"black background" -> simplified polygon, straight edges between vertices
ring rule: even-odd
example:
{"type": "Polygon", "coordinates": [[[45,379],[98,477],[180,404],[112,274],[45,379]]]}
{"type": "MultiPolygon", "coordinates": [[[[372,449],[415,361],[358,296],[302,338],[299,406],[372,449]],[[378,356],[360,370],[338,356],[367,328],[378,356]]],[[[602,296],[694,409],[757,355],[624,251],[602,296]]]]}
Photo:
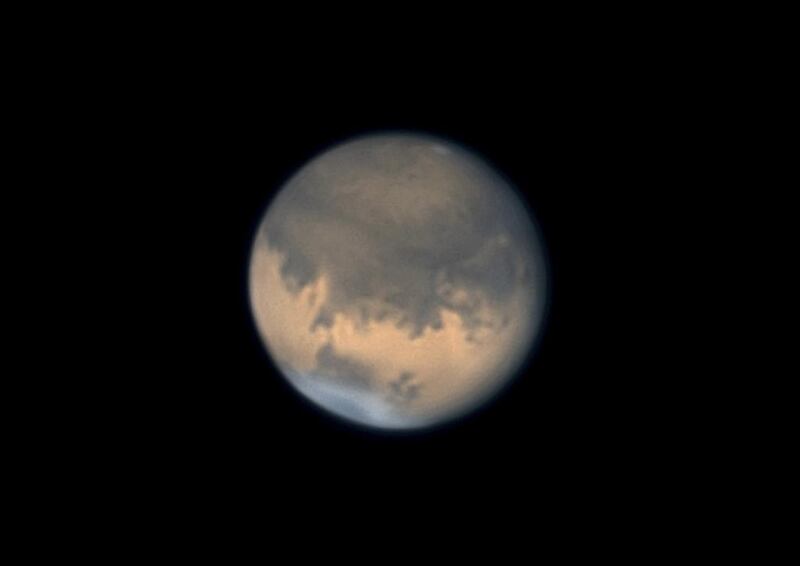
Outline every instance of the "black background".
{"type": "Polygon", "coordinates": [[[130,230],[108,244],[105,255],[116,259],[108,280],[124,283],[125,305],[107,370],[115,377],[93,390],[112,422],[105,445],[119,455],[121,468],[194,506],[229,500],[328,501],[335,508],[385,502],[410,509],[449,504],[547,505],[562,512],[585,498],[613,499],[621,492],[654,485],[679,472],[670,458],[684,425],[672,401],[687,390],[662,349],[671,304],[669,252],[660,228],[669,219],[669,201],[680,198],[671,179],[672,135],[679,122],[679,107],[639,60],[620,63],[585,48],[573,51],[563,48],[534,58],[523,50],[516,57],[449,55],[421,67],[417,54],[377,65],[371,58],[354,67],[348,56],[327,58],[321,51],[313,64],[268,57],[221,57],[167,58],[146,69],[144,81],[122,74],[107,85],[101,107],[107,110],[107,170],[123,197],[103,214],[115,228],[121,216],[130,221],[130,230]],[[277,373],[256,332],[247,297],[247,272],[252,234],[272,195],[303,163],[332,144],[360,134],[399,129],[442,136],[477,151],[509,178],[534,212],[549,257],[550,303],[537,348],[510,386],[475,414],[432,430],[399,434],[367,430],[330,417],[303,400],[277,373]]]}
{"type": "MultiPolygon", "coordinates": [[[[94,14],[75,14],[87,31],[53,14],[51,42],[19,41],[15,53],[40,51],[37,65],[19,61],[27,76],[19,85],[32,108],[10,107],[27,125],[16,146],[37,148],[24,190],[36,203],[26,232],[41,232],[32,262],[44,267],[43,315],[20,297],[37,347],[27,362],[55,365],[24,381],[34,392],[14,432],[42,431],[36,442],[25,442],[36,488],[63,516],[54,515],[58,530],[83,513],[135,539],[119,548],[138,548],[155,533],[163,541],[177,540],[181,530],[212,534],[181,548],[201,549],[226,526],[243,539],[266,540],[266,553],[286,529],[303,538],[300,554],[318,545],[311,531],[343,531],[330,549],[352,551],[370,529],[389,535],[380,557],[417,545],[424,535],[456,534],[452,547],[472,549],[490,531],[529,547],[557,532],[560,550],[582,549],[588,532],[627,544],[646,530],[666,533],[664,547],[687,521],[703,537],[715,489],[729,509],[737,504],[723,481],[727,471],[706,466],[726,443],[739,441],[715,409],[747,412],[746,404],[725,403],[730,374],[696,360],[710,348],[712,302],[724,286],[701,275],[722,249],[740,250],[715,226],[720,198],[731,196],[719,173],[740,171],[722,142],[738,143],[739,124],[729,88],[708,88],[726,64],[736,79],[749,48],[732,57],[709,30],[725,27],[716,11],[707,21],[688,14],[675,26],[662,14],[613,13],[565,7],[565,18],[540,13],[491,15],[467,6],[436,21],[430,12],[391,6],[344,26],[303,4],[301,17],[189,11],[108,17],[98,26],[94,14]],[[516,186],[535,214],[550,261],[550,305],[537,348],[510,386],[480,411],[434,430],[400,435],[370,431],[330,418],[301,399],[276,372],[255,330],[247,299],[247,269],[253,232],[274,191],[314,154],[352,136],[395,129],[440,135],[480,153],[516,186]],[[679,526],[660,531],[648,519],[672,520],[679,526]],[[120,527],[122,514],[135,528],[120,527]]],[[[93,526],[80,534],[101,539],[93,526]]]]}

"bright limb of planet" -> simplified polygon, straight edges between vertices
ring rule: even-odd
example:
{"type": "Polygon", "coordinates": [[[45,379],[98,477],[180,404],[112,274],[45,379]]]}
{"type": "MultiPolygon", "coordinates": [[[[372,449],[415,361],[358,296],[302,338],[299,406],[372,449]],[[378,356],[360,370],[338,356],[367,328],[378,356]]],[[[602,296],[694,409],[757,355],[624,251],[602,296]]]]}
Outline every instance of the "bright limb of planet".
{"type": "Polygon", "coordinates": [[[513,187],[481,157],[448,140],[413,133],[383,133],[344,141],[310,160],[285,183],[268,206],[255,235],[250,259],[249,290],[254,321],[268,353],[289,383],[312,404],[349,422],[381,429],[421,429],[459,418],[481,407],[515,376],[531,351],[540,330],[546,299],[546,262],[531,212],[513,187]]]}

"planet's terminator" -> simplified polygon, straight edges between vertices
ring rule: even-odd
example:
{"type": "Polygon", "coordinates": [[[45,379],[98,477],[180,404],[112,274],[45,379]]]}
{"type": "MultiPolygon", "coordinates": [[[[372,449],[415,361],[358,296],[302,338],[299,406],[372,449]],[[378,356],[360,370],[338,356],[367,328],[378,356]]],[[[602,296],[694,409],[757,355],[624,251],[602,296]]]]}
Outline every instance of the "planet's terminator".
{"type": "Polygon", "coordinates": [[[328,411],[359,424],[388,429],[405,429],[431,426],[459,416],[481,404],[510,379],[528,353],[540,326],[547,289],[542,247],[528,211],[508,183],[479,158],[456,144],[429,136],[403,133],[374,135],[342,143],[312,159],[285,184],[267,210],[254,239],[250,268],[250,295],[255,321],[269,353],[290,383],[307,398],[328,411]]]}

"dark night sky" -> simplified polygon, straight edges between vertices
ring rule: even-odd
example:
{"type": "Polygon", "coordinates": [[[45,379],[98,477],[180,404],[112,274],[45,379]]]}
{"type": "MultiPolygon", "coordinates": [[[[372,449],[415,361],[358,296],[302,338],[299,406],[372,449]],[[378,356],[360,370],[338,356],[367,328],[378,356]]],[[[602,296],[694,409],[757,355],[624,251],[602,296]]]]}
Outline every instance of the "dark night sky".
{"type": "MultiPolygon", "coordinates": [[[[732,379],[716,362],[738,356],[729,343],[714,351],[714,302],[728,284],[705,276],[726,250],[737,273],[758,273],[752,263],[761,251],[738,245],[750,235],[746,214],[731,217],[738,227],[719,231],[714,223],[736,184],[720,177],[741,167],[722,142],[738,145],[742,121],[734,93],[744,92],[743,60],[763,64],[750,48],[736,54],[707,31],[723,29],[754,42],[745,26],[727,24],[719,10],[704,23],[694,14],[641,14],[639,10],[564,6],[564,17],[551,17],[540,8],[491,15],[487,4],[463,5],[436,18],[434,6],[376,5],[334,21],[317,6],[298,4],[300,16],[285,16],[272,3],[257,15],[195,6],[177,12],[74,13],[81,26],[46,10],[30,20],[45,42],[21,25],[23,39],[11,42],[13,61],[27,77],[9,82],[32,106],[8,104],[9,115],[22,121],[27,134],[11,143],[32,156],[18,189],[35,200],[33,220],[9,204],[6,216],[22,216],[25,225],[6,246],[14,251],[29,232],[43,236],[29,258],[46,273],[11,269],[7,278],[46,286],[35,301],[11,294],[12,307],[22,303],[32,328],[11,333],[32,336],[38,347],[19,372],[33,391],[31,409],[8,394],[8,405],[23,407],[23,419],[11,418],[11,437],[42,430],[36,441],[23,441],[32,458],[7,459],[31,468],[32,487],[8,483],[31,515],[89,547],[116,540],[79,518],[89,514],[100,527],[132,538],[114,549],[126,553],[153,538],[203,552],[227,529],[235,542],[223,542],[226,561],[249,538],[272,557],[286,530],[303,538],[292,555],[322,550],[327,561],[356,550],[377,531],[389,538],[374,559],[411,549],[419,560],[426,536],[471,552],[493,530],[501,535],[491,561],[512,541],[537,554],[543,540],[555,544],[560,555],[577,548],[597,557],[599,544],[614,539],[623,547],[653,531],[666,537],[654,550],[670,547],[685,525],[703,538],[715,489],[724,512],[737,505],[741,486],[721,482],[731,471],[707,465],[726,441],[739,452],[740,432],[714,411],[720,408],[754,419],[747,404],[725,401],[732,379]],[[471,148],[504,174],[534,212],[549,259],[550,305],[537,348],[508,387],[479,411],[434,430],[399,434],[371,432],[340,421],[307,404],[276,371],[256,331],[246,290],[251,239],[272,194],[311,157],[345,138],[388,130],[421,131],[471,148]],[[736,78],[722,88],[707,88],[725,63],[736,78]],[[706,51],[691,43],[692,25],[706,51]],[[319,542],[319,532],[334,534],[332,543],[319,542]]],[[[11,516],[37,540],[30,548],[66,549],[24,517],[11,516]]],[[[764,183],[751,183],[741,201],[748,202],[764,183]]],[[[746,391],[763,375],[747,374],[746,391]]],[[[764,309],[756,299],[745,308],[764,309]]]]}
{"type": "Polygon", "coordinates": [[[383,489],[400,502],[407,496],[447,497],[477,486],[487,499],[575,496],[603,483],[642,479],[642,470],[655,469],[670,426],[661,416],[680,381],[670,381],[661,358],[651,352],[660,339],[657,321],[670,298],[655,302],[651,283],[661,276],[653,261],[652,226],[662,220],[657,204],[668,183],[654,156],[653,134],[668,118],[636,88],[643,88],[625,71],[614,71],[579,58],[574,65],[528,65],[525,59],[505,66],[463,67],[443,75],[435,70],[400,77],[345,73],[335,66],[315,73],[250,73],[248,64],[209,64],[164,79],[171,88],[129,94],[135,101],[125,119],[138,142],[125,193],[134,209],[147,212],[130,244],[146,270],[129,273],[137,285],[132,332],[143,337],[121,375],[121,392],[110,411],[132,412],[137,418],[125,422],[123,437],[187,485],[212,477],[238,493],[276,489],[274,497],[336,485],[333,494],[366,494],[383,489]],[[485,408],[462,420],[428,433],[395,435],[366,432],[326,416],[303,401],[275,371],[257,335],[249,310],[246,281],[251,236],[272,192],[308,158],[333,143],[355,135],[389,129],[417,130],[445,137],[477,150],[509,178],[534,210],[549,255],[552,290],[550,310],[538,348],[515,381],[485,408]]]}

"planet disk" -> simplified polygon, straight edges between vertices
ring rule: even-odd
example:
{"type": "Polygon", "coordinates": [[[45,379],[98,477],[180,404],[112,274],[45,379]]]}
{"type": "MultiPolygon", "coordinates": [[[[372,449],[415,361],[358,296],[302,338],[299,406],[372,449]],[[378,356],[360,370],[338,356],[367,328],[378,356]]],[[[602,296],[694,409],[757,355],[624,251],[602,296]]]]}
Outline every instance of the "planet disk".
{"type": "Polygon", "coordinates": [[[292,386],[315,405],[348,421],[384,429],[414,429],[437,425],[477,409],[512,378],[529,353],[540,328],[546,297],[546,277],[542,246],[530,212],[507,181],[478,156],[452,142],[424,135],[386,133],[346,141],[313,158],[286,182],[269,205],[255,235],[250,262],[249,293],[256,326],[271,357],[292,386]]]}

